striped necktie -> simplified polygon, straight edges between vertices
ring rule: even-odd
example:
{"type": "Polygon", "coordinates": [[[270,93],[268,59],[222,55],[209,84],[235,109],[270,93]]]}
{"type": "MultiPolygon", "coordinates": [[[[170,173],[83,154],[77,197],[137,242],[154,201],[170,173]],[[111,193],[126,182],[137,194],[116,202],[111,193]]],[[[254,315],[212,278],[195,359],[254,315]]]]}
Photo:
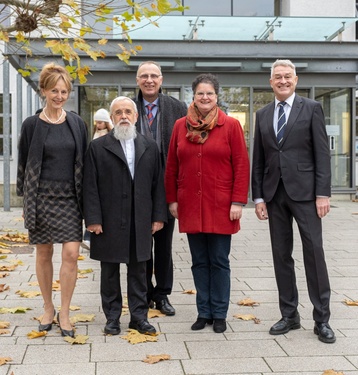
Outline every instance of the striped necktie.
{"type": "Polygon", "coordinates": [[[278,124],[277,125],[277,135],[276,133],[277,140],[279,144],[282,142],[286,125],[287,124],[286,119],[284,108],[284,107],[286,104],[286,102],[282,101],[284,102],[279,102],[278,124]]]}
{"type": "Polygon", "coordinates": [[[147,104],[146,106],[148,111],[147,114],[148,122],[149,126],[151,126],[153,122],[154,118],[153,113],[152,111],[155,106],[155,104],[147,104]]]}

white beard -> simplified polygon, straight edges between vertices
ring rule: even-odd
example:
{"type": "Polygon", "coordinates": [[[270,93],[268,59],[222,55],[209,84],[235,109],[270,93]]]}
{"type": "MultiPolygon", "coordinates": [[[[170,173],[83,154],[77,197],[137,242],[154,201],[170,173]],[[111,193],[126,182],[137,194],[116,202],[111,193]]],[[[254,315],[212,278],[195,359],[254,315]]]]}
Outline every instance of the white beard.
{"type": "Polygon", "coordinates": [[[126,121],[120,121],[120,122],[114,125],[114,137],[119,140],[126,140],[135,139],[137,135],[136,129],[135,125],[130,123],[126,121]]]}

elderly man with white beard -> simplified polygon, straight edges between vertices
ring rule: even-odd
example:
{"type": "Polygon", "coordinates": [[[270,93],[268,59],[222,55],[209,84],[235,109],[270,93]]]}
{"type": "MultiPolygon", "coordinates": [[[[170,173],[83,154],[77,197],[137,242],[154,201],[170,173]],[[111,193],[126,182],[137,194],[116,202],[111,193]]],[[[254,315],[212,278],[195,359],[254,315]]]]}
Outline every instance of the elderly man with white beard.
{"type": "Polygon", "coordinates": [[[137,330],[141,333],[155,334],[156,330],[147,320],[148,307],[147,300],[146,262],[150,257],[153,234],[162,228],[167,215],[164,188],[163,175],[158,148],[154,141],[136,132],[135,124],[138,116],[136,104],[129,98],[121,96],[113,100],[110,107],[111,119],[115,127],[110,133],[91,142],[85,158],[84,181],[84,213],[86,226],[91,234],[91,244],[90,257],[101,262],[101,275],[100,290],[103,310],[107,320],[104,330],[106,334],[116,335],[120,334],[120,320],[123,302],[120,281],[120,263],[127,264],[127,292],[130,315],[129,328],[137,330]]]}

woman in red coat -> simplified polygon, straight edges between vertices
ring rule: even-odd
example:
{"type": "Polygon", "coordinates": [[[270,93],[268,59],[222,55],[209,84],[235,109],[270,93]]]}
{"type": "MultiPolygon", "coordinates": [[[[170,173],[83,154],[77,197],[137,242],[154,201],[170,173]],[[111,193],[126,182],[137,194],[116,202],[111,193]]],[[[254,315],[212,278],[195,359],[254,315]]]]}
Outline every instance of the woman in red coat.
{"type": "Polygon", "coordinates": [[[229,256],[231,244],[231,235],[239,231],[242,208],[247,202],[249,179],[249,161],[242,127],[237,120],[227,115],[217,106],[219,87],[218,79],[211,74],[200,74],[192,84],[194,98],[188,110],[187,116],[176,121],[171,138],[166,169],[166,195],[170,211],[179,221],[179,231],[187,233],[192,259],[192,271],[197,293],[197,301],[198,318],[191,328],[195,330],[203,329],[206,324],[212,324],[215,332],[220,333],[226,331],[226,320],[230,295],[230,269],[229,256]]]}

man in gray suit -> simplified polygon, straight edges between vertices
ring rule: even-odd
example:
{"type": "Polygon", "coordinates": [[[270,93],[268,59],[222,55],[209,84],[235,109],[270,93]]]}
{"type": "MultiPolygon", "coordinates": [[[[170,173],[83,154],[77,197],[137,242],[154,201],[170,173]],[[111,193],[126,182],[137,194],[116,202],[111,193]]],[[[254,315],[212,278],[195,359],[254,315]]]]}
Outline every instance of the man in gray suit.
{"type": "Polygon", "coordinates": [[[289,330],[301,328],[298,310],[298,297],[293,256],[293,235],[292,222],[294,218],[297,223],[302,241],[303,253],[309,296],[313,306],[314,332],[323,343],[335,343],[335,335],[328,323],[330,316],[330,285],[324,256],[321,219],[330,211],[331,178],[330,155],[322,106],[318,102],[296,95],[295,90],[298,80],[294,64],[289,60],[278,60],[272,65],[270,83],[275,95],[275,101],[256,112],[256,120],[252,172],[252,196],[255,202],[255,210],[257,217],[261,220],[269,219],[270,234],[276,280],[279,294],[279,303],[282,319],[271,327],[270,335],[286,334],[289,330]]]}

